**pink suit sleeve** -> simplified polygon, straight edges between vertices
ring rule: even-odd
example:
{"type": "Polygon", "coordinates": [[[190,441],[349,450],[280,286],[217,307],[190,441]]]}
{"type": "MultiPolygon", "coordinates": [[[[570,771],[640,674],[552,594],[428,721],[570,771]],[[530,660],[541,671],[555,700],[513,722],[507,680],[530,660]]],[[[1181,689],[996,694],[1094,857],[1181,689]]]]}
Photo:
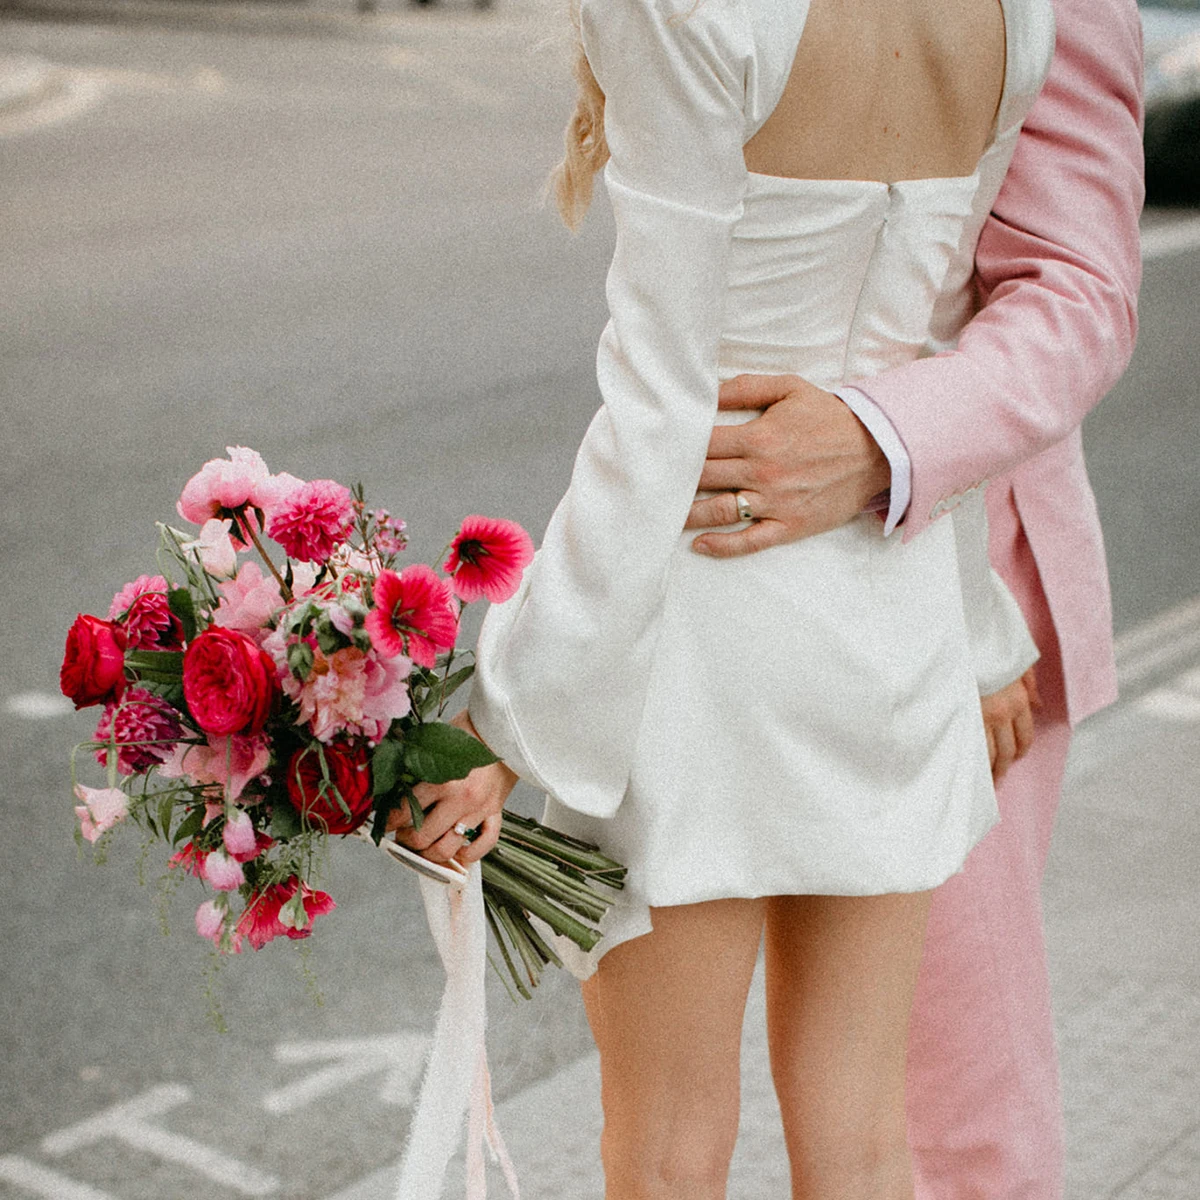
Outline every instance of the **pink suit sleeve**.
{"type": "Polygon", "coordinates": [[[982,307],[963,331],[955,349],[854,384],[886,414],[903,441],[912,463],[912,496],[904,537],[914,536],[939,513],[939,503],[994,475],[1003,474],[1067,436],[1116,381],[1130,360],[1136,333],[1136,298],[1141,272],[1138,220],[1143,200],[1141,129],[1142,51],[1140,22],[1134,0],[1056,0],[1057,44],[1047,83],[1026,119],[1005,182],[983,230],[976,253],[976,282],[982,307]]]}

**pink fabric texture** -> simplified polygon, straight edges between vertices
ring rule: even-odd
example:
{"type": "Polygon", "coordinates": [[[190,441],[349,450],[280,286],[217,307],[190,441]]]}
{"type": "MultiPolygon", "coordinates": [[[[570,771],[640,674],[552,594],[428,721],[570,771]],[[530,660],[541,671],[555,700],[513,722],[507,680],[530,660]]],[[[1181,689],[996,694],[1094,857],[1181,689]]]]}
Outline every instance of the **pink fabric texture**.
{"type": "Polygon", "coordinates": [[[969,856],[965,869],[935,892],[910,1031],[908,1105],[918,1200],[1060,1200],[1063,1188],[1064,1149],[1060,1091],[1044,942],[1040,888],[1070,740],[1061,664],[1053,622],[1009,488],[997,488],[991,498],[992,560],[1015,594],[1043,655],[1036,670],[1043,703],[1034,746],[1007,774],[997,791],[1002,820],[969,856]]]}
{"type": "Polygon", "coordinates": [[[1115,698],[1107,581],[1099,526],[1081,452],[1077,426],[1126,368],[1136,332],[1136,297],[1141,271],[1137,219],[1143,200],[1141,137],[1141,30],[1135,0],[1054,0],[1058,41],[1047,83],[1028,116],[1005,182],[977,246],[977,283],[984,307],[964,330],[955,349],[868,380],[851,381],[883,410],[897,430],[912,461],[912,497],[904,535],[914,537],[940,512],[938,505],[981,480],[1010,472],[1023,524],[1038,564],[1062,647],[1070,718],[1074,724],[1115,698]]]}

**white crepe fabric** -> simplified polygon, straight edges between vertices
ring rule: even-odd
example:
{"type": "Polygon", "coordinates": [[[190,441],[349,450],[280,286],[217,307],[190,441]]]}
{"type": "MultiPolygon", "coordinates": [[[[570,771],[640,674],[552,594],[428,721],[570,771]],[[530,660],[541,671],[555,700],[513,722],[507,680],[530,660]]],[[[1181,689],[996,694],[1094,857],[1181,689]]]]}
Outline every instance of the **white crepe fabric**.
{"type": "Polygon", "coordinates": [[[1008,53],[1003,97],[990,145],[972,176],[895,182],[784,179],[748,173],[741,150],[779,101],[803,31],[808,6],[798,0],[583,0],[583,46],[606,97],[606,130],[612,156],[604,176],[617,230],[607,289],[610,316],[596,358],[603,401],[579,449],[572,478],[520,593],[486,617],[470,714],[482,736],[521,776],[547,791],[549,823],[597,842],[629,867],[628,889],[608,920],[605,947],[650,928],[648,906],[771,894],[870,894],[931,888],[953,873],[997,816],[977,696],[1019,677],[1037,655],[1014,603],[986,563],[986,525],[979,491],[907,544],[869,514],[834,532],[732,561],[697,556],[683,531],[714,421],[749,417],[716,413],[718,381],[746,372],[794,372],[825,388],[873,375],[950,344],[972,312],[971,269],[977,236],[998,191],[1023,118],[1046,76],[1054,38],[1050,0],[1003,0],[1008,53]]]}

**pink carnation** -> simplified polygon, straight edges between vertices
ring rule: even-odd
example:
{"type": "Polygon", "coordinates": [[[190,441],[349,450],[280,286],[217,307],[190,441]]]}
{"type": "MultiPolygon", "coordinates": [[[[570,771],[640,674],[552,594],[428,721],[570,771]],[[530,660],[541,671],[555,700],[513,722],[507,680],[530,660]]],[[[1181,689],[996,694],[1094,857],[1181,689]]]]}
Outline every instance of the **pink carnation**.
{"type": "Polygon", "coordinates": [[[117,592],[110,607],[109,620],[118,622],[126,632],[128,649],[172,650],[181,649],[183,645],[183,630],[180,621],[170,610],[167,598],[168,583],[162,576],[143,575],[117,592]]]}
{"type": "Polygon", "coordinates": [[[307,562],[324,562],[345,539],[353,525],[355,513],[352,496],[348,489],[332,480],[315,480],[298,486],[280,497],[269,514],[266,532],[282,547],[289,558],[307,562]]]}
{"type": "MultiPolygon", "coordinates": [[[[161,698],[140,687],[128,689],[120,702],[110,701],[106,706],[93,736],[93,741],[109,743],[115,738],[117,746],[117,770],[124,775],[140,774],[171,757],[175,742],[184,735],[178,711],[161,698]]],[[[107,746],[97,750],[96,757],[102,766],[108,766],[109,750],[107,746]]]]}
{"type": "Polygon", "coordinates": [[[404,652],[421,667],[434,667],[438,650],[452,649],[457,636],[458,616],[449,581],[441,579],[425,564],[414,564],[398,574],[390,570],[380,571],[374,585],[374,606],[367,616],[365,623],[373,648],[386,659],[404,652]]]}
{"type": "Polygon", "coordinates": [[[119,788],[96,789],[76,784],[74,794],[82,803],[75,807],[75,812],[81,823],[81,832],[84,838],[93,843],[105,832],[127,817],[129,809],[128,796],[119,788]]]}
{"type": "Polygon", "coordinates": [[[518,589],[524,570],[534,559],[534,546],[529,534],[518,524],[506,520],[473,515],[465,518],[459,531],[452,543],[444,570],[453,577],[453,591],[463,602],[470,603],[484,597],[495,604],[510,599],[518,589]]]}
{"type": "Polygon", "coordinates": [[[238,800],[249,783],[265,771],[270,761],[270,752],[266,735],[260,734],[252,736],[226,736],[208,735],[206,744],[178,743],[158,770],[165,778],[186,778],[199,785],[218,784],[224,786],[226,800],[231,803],[238,800]]]}
{"type": "Polygon", "coordinates": [[[335,904],[327,893],[312,890],[294,876],[283,884],[276,884],[253,893],[237,923],[236,933],[246,938],[256,950],[280,935],[296,939],[309,937],[313,918],[333,910],[335,904]],[[306,920],[303,928],[290,927],[281,920],[281,909],[296,895],[297,887],[301,889],[301,902],[306,920]]]}
{"type": "MultiPolygon", "coordinates": [[[[199,472],[187,482],[177,504],[177,510],[183,518],[198,525],[203,525],[212,518],[229,518],[247,508],[264,510],[275,500],[285,482],[284,476],[272,477],[262,457],[254,450],[243,447],[227,447],[228,459],[214,459],[204,464],[199,472]]],[[[245,543],[236,524],[231,535],[238,546],[245,543]]],[[[252,514],[246,513],[245,518],[253,523],[252,514]]]]}

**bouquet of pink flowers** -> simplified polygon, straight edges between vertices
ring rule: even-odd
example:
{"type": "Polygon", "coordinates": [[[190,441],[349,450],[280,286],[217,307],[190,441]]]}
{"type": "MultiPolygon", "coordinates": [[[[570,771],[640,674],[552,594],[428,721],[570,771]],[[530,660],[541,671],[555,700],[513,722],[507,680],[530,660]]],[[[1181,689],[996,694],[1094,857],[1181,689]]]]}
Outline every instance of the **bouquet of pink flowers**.
{"type": "MultiPolygon", "coordinates": [[[[77,707],[104,705],[90,748],[107,772],[107,787],[93,788],[72,779],[82,837],[95,844],[127,818],[176,848],[168,865],[205,883],[214,892],[196,911],[196,929],[223,953],[261,947],[276,937],[307,938],[315,919],[335,907],[331,896],[313,886],[316,864],[329,837],[358,833],[413,867],[452,883],[458,875],[383,839],[389,813],[405,804],[418,828],[424,814],[413,787],[460,778],[496,759],[479,740],[441,719],[450,698],[473,674],[472,663],[454,666],[461,605],[483,598],[499,602],[513,596],[534,553],[528,533],[512,522],[471,515],[461,523],[439,574],[426,564],[396,566],[406,546],[405,524],[337,482],[272,475],[256,451],[234,446],[226,459],[211,460],[187,483],[176,508],[198,534],[160,524],[159,574],[141,576],[116,593],[106,619],[80,614],[68,634],[60,687],[77,707]],[[267,538],[283,551],[278,565],[263,544],[267,538]]],[[[506,812],[498,845],[480,862],[488,920],[511,978],[523,996],[555,955],[530,915],[589,950],[600,937],[594,926],[610,903],[593,884],[621,887],[624,870],[592,846],[506,812]]]]}

